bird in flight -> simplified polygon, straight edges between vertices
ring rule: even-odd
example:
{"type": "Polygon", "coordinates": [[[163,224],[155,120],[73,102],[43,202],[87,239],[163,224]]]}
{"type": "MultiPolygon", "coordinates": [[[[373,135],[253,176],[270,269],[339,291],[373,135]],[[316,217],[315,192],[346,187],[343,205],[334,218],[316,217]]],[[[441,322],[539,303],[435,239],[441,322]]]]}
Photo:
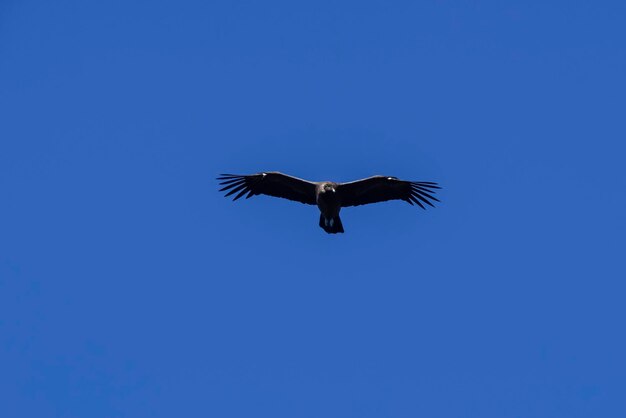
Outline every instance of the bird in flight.
{"type": "Polygon", "coordinates": [[[393,200],[403,200],[412,205],[416,204],[425,210],[424,204],[434,207],[431,201],[440,201],[433,196],[435,189],[441,189],[435,182],[414,182],[401,180],[395,177],[385,176],[380,175],[345,183],[337,183],[328,181],[312,182],[277,172],[262,172],[257,174],[247,175],[222,174],[217,179],[222,187],[219,192],[226,191],[226,197],[237,193],[233,200],[237,200],[246,194],[246,199],[252,196],[261,194],[278,197],[300,202],[304,204],[317,205],[320,211],[319,225],[325,232],[332,234],[345,232],[339,215],[341,208],[393,200]]]}

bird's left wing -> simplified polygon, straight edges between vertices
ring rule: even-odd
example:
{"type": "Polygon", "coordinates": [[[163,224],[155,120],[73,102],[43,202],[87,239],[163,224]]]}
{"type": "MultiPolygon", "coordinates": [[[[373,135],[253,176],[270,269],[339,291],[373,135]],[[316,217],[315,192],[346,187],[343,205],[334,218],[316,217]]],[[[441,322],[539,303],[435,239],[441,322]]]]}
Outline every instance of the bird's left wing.
{"type": "Polygon", "coordinates": [[[413,182],[400,180],[394,177],[382,176],[371,177],[347,183],[340,183],[336,188],[338,196],[342,206],[355,206],[397,199],[406,201],[412,205],[416,203],[425,210],[423,203],[433,206],[432,201],[440,201],[432,195],[435,189],[440,189],[437,183],[429,182],[413,182]]]}
{"type": "Polygon", "coordinates": [[[225,196],[229,196],[238,192],[233,201],[238,199],[247,193],[246,199],[256,195],[263,194],[271,196],[283,198],[307,204],[316,204],[315,190],[316,184],[312,182],[283,174],[278,172],[264,172],[250,175],[245,175],[223,174],[217,178],[223,187],[219,191],[229,191],[225,196]]]}

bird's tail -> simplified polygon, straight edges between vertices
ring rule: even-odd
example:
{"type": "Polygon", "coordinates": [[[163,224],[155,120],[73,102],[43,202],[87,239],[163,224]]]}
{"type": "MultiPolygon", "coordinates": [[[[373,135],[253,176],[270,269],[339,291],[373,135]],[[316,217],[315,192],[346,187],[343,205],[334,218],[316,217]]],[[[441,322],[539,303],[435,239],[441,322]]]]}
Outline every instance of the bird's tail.
{"type": "Polygon", "coordinates": [[[329,219],[325,218],[323,214],[320,214],[319,226],[326,232],[330,234],[340,233],[344,233],[343,225],[339,216],[334,217],[329,219]]]}

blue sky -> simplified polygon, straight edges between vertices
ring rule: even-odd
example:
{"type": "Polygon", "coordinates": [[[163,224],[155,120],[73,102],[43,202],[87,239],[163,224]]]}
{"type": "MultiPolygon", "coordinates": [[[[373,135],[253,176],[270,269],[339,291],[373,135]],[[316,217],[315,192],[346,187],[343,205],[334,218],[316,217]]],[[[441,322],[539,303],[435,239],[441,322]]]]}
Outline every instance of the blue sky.
{"type": "Polygon", "coordinates": [[[622,1],[541,2],[449,1],[400,2],[76,1],[6,0],[0,3],[0,413],[4,417],[552,417],[626,417],[625,249],[626,7],[622,1]],[[221,172],[250,173],[274,169],[312,180],[348,181],[375,174],[442,183],[441,204],[427,212],[400,201],[343,210],[344,235],[330,236],[319,229],[317,208],[261,196],[233,203],[218,194],[214,177],[221,172]]]}

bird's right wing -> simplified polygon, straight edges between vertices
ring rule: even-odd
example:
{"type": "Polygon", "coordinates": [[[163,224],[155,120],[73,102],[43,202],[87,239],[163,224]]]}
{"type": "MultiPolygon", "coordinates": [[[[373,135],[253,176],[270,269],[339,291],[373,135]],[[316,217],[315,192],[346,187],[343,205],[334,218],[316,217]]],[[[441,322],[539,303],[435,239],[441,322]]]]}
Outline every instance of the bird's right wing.
{"type": "Polygon", "coordinates": [[[250,175],[244,175],[222,174],[217,178],[223,187],[219,191],[229,191],[225,196],[229,196],[238,192],[233,201],[238,199],[247,193],[246,199],[256,195],[262,194],[296,201],[307,204],[316,204],[316,183],[283,174],[278,172],[263,172],[250,175]]]}

